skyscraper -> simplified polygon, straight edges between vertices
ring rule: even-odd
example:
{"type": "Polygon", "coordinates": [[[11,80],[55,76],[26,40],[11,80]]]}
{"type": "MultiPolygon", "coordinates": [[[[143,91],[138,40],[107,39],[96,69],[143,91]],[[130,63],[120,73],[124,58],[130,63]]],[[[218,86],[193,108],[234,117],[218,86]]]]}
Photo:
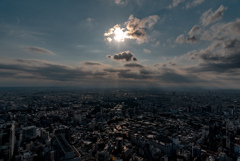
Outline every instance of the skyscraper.
{"type": "Polygon", "coordinates": [[[1,154],[0,159],[6,160],[10,160],[12,157],[14,152],[15,138],[15,124],[13,121],[12,123],[8,123],[2,124],[0,126],[0,149],[2,156],[1,154]]]}

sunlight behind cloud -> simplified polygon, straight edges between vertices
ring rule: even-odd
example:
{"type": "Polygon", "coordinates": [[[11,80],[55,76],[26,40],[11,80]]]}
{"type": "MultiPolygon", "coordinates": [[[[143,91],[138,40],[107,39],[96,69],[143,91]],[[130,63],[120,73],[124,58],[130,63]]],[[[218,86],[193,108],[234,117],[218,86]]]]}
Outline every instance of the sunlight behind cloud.
{"type": "Polygon", "coordinates": [[[126,32],[122,31],[124,30],[124,28],[120,29],[122,28],[119,27],[115,28],[114,34],[114,36],[115,34],[114,39],[115,40],[119,42],[122,42],[126,39],[124,38],[127,38],[126,32]]]}
{"type": "Polygon", "coordinates": [[[117,24],[113,27],[108,30],[108,31],[104,33],[104,36],[109,37],[107,38],[108,42],[111,42],[113,39],[118,42],[122,42],[126,40],[124,39],[135,39],[138,45],[149,41],[149,37],[147,33],[147,31],[151,30],[153,27],[157,22],[159,18],[159,16],[155,15],[153,15],[140,19],[137,18],[132,15],[130,15],[128,21],[124,23],[125,28],[121,28],[121,25],[117,24]],[[108,38],[110,37],[111,39],[108,38]]]}
{"type": "Polygon", "coordinates": [[[121,28],[121,26],[119,25],[115,25],[114,27],[109,29],[110,30],[103,35],[105,36],[109,36],[107,39],[108,42],[112,42],[114,40],[118,42],[124,42],[125,40],[125,39],[129,38],[127,35],[127,31],[125,31],[125,28],[121,28]]]}

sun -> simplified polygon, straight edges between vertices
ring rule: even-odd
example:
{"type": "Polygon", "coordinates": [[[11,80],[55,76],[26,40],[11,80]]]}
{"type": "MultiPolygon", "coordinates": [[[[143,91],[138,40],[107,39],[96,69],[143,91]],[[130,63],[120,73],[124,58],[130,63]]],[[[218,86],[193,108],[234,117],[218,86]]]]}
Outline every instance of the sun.
{"type": "Polygon", "coordinates": [[[125,39],[126,38],[127,38],[126,32],[122,31],[125,30],[120,28],[120,27],[116,27],[118,28],[115,28],[114,33],[115,37],[114,35],[114,40],[119,42],[123,42],[125,39]]]}

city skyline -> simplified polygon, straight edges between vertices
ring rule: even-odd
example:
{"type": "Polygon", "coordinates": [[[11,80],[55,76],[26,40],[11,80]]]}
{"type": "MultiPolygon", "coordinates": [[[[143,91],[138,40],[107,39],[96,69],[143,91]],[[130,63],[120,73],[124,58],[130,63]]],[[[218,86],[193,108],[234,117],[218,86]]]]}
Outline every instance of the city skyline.
{"type": "Polygon", "coordinates": [[[240,2],[236,0],[225,1],[187,0],[111,0],[75,1],[68,2],[61,0],[57,2],[53,1],[33,1],[27,0],[19,1],[9,0],[0,0],[0,86],[73,86],[96,87],[193,87],[216,88],[240,88],[239,84],[240,38],[240,12],[238,8],[240,2]]]}

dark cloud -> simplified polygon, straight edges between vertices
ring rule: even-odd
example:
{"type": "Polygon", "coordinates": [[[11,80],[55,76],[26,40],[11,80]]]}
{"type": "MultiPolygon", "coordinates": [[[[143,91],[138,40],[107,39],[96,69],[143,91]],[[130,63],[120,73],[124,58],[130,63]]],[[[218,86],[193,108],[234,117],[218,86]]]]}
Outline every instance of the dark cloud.
{"type": "Polygon", "coordinates": [[[14,72],[4,71],[0,71],[0,74],[1,78],[8,77],[13,77],[17,74],[14,72]]]}
{"type": "Polygon", "coordinates": [[[114,81],[127,82],[129,81],[134,82],[147,82],[151,81],[155,82],[168,84],[175,83],[194,83],[197,81],[202,81],[198,78],[194,78],[194,75],[188,74],[184,74],[179,70],[174,70],[175,68],[171,67],[171,69],[168,68],[152,69],[150,67],[146,67],[142,68],[143,65],[135,63],[124,64],[129,67],[138,67],[131,70],[111,67],[110,68],[102,69],[87,70],[82,67],[73,67],[60,64],[55,64],[50,62],[38,60],[29,60],[19,59],[8,63],[3,63],[3,61],[0,61],[0,77],[8,79],[27,80],[31,82],[42,80],[40,82],[49,82],[64,83],[73,82],[84,83],[82,82],[93,83],[99,81],[106,83],[107,82],[112,82],[114,85],[114,81]]]}
{"type": "Polygon", "coordinates": [[[198,42],[198,39],[194,36],[189,36],[191,37],[187,37],[186,40],[187,43],[194,43],[198,42]]]}
{"type": "Polygon", "coordinates": [[[128,36],[132,39],[142,39],[146,36],[146,32],[142,29],[137,29],[139,30],[136,30],[132,32],[128,32],[127,35],[128,36]]]}
{"type": "Polygon", "coordinates": [[[84,62],[85,65],[95,66],[99,66],[103,64],[96,62],[84,62]]]}
{"type": "Polygon", "coordinates": [[[133,57],[133,61],[137,61],[138,59],[135,57],[133,57]]]}
{"type": "Polygon", "coordinates": [[[23,47],[23,49],[29,52],[37,53],[39,54],[43,54],[56,55],[54,53],[46,49],[38,47],[34,47],[30,46],[31,47],[23,47]]]}
{"type": "Polygon", "coordinates": [[[230,56],[215,56],[217,55],[210,57],[200,57],[206,61],[205,63],[201,63],[199,67],[204,71],[222,72],[228,72],[233,71],[233,73],[236,69],[240,69],[240,52],[230,56]]]}
{"type": "Polygon", "coordinates": [[[87,79],[89,77],[97,75],[105,75],[105,73],[96,71],[96,72],[89,71],[85,71],[79,68],[70,67],[65,65],[57,64],[52,64],[48,62],[33,60],[34,64],[28,63],[32,60],[26,60],[26,62],[23,58],[21,61],[20,59],[16,62],[21,62],[20,64],[14,63],[9,64],[1,63],[0,64],[0,70],[8,70],[11,72],[16,73],[16,75],[26,75],[34,77],[36,79],[56,80],[57,81],[74,81],[83,79],[87,79]]]}
{"type": "Polygon", "coordinates": [[[124,51],[124,52],[116,54],[113,55],[113,59],[115,60],[119,60],[130,61],[133,59],[133,54],[132,53],[128,51],[124,51]]]}
{"type": "Polygon", "coordinates": [[[107,57],[118,61],[137,61],[137,58],[133,56],[135,55],[129,51],[125,51],[117,54],[115,54],[112,56],[108,55],[107,57]]]}
{"type": "Polygon", "coordinates": [[[198,40],[194,34],[199,34],[200,27],[196,25],[195,26],[194,25],[190,31],[189,31],[188,35],[189,35],[186,39],[185,41],[184,34],[179,35],[176,39],[175,42],[182,44],[185,42],[190,43],[196,43],[198,40]]]}
{"type": "Polygon", "coordinates": [[[120,72],[118,75],[119,78],[131,79],[136,80],[140,80],[153,78],[151,76],[143,74],[131,72],[120,72]]]}
{"type": "Polygon", "coordinates": [[[177,64],[170,61],[171,62],[168,62],[164,64],[162,64],[163,67],[172,66],[176,66],[177,64]]]}
{"type": "Polygon", "coordinates": [[[9,70],[20,70],[24,68],[25,67],[17,64],[12,65],[10,64],[0,64],[0,69],[9,70]]]}
{"type": "Polygon", "coordinates": [[[76,80],[82,77],[84,77],[93,74],[92,72],[88,71],[84,71],[80,69],[75,68],[71,68],[67,66],[56,64],[46,64],[45,66],[41,67],[36,67],[31,70],[31,72],[38,74],[48,79],[54,80],[67,81],[76,80]]]}
{"type": "Polygon", "coordinates": [[[204,12],[202,16],[201,17],[202,24],[205,26],[207,26],[221,19],[222,19],[223,15],[223,13],[227,8],[222,5],[214,12],[213,13],[212,9],[207,10],[209,11],[204,12]]]}
{"type": "Polygon", "coordinates": [[[127,72],[132,70],[126,69],[116,69],[110,68],[108,69],[104,69],[104,71],[113,73],[122,72],[127,72]]]}
{"type": "MultiPolygon", "coordinates": [[[[239,38],[240,34],[240,19],[236,19],[236,20],[231,22],[225,23],[221,23],[211,26],[211,28],[210,29],[205,31],[200,39],[205,40],[212,41],[212,44],[207,47],[207,48],[192,52],[189,56],[196,61],[199,61],[199,64],[196,65],[186,69],[189,72],[199,72],[222,73],[226,74],[233,73],[237,73],[240,69],[240,42],[239,38]]],[[[220,7],[221,10],[225,9],[227,8],[220,7]]],[[[220,13],[220,17],[222,15],[221,11],[220,13]]]]}
{"type": "Polygon", "coordinates": [[[146,69],[142,69],[138,72],[140,72],[140,74],[146,74],[147,75],[152,74],[156,74],[156,71],[146,69]]]}
{"type": "Polygon", "coordinates": [[[229,40],[215,42],[207,48],[199,51],[192,54],[193,58],[196,59],[200,60],[201,62],[199,65],[192,68],[187,69],[188,71],[197,72],[195,71],[202,72],[200,71],[207,72],[205,71],[218,72],[233,72],[236,70],[240,70],[240,40],[236,39],[227,39],[229,40]]]}
{"type": "Polygon", "coordinates": [[[128,63],[123,65],[126,67],[128,67],[133,68],[131,67],[143,68],[144,66],[140,64],[136,63],[128,63]]]}

